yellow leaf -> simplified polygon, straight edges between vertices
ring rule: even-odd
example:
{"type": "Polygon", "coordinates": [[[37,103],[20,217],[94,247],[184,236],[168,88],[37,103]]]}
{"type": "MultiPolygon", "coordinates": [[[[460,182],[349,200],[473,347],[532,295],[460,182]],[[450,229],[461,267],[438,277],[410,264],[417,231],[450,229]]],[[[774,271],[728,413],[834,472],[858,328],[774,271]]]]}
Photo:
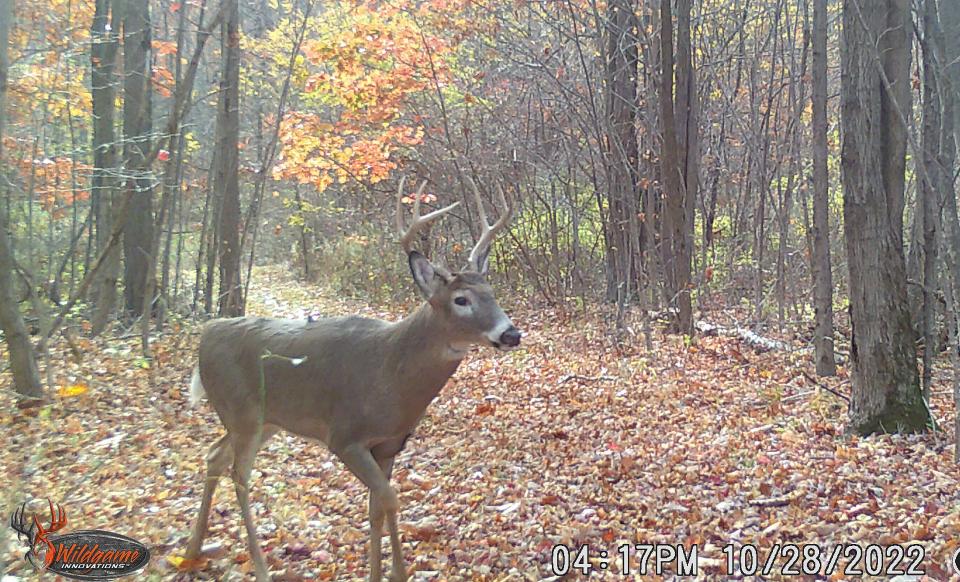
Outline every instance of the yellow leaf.
{"type": "Polygon", "coordinates": [[[185,560],[182,556],[172,555],[167,555],[166,560],[173,566],[179,569],[185,560]]]}
{"type": "Polygon", "coordinates": [[[81,395],[85,393],[89,390],[88,386],[83,384],[71,384],[73,385],[61,386],[58,390],[58,395],[62,397],[73,397],[81,395]]]}

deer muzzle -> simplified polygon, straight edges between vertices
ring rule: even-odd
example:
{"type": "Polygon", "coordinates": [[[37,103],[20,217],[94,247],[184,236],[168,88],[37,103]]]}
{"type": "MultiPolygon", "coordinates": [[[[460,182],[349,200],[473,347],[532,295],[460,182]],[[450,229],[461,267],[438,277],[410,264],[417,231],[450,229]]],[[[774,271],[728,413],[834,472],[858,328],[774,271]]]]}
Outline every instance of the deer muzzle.
{"type": "Polygon", "coordinates": [[[511,320],[504,314],[499,320],[497,324],[483,335],[489,344],[496,349],[502,351],[508,351],[514,349],[521,344],[522,333],[518,328],[514,326],[511,320]]]}
{"type": "Polygon", "coordinates": [[[512,325],[500,334],[499,343],[510,348],[518,347],[520,343],[522,335],[519,329],[512,325]]]}

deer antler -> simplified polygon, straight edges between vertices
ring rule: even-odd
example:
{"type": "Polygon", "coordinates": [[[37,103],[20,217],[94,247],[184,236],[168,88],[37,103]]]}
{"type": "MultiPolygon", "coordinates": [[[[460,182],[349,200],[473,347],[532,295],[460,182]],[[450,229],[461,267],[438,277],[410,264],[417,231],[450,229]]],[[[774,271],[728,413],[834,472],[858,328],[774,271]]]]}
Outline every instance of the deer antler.
{"type": "Polygon", "coordinates": [[[398,189],[396,222],[402,248],[408,254],[413,250],[412,246],[417,234],[432,222],[459,206],[459,201],[440,209],[431,212],[424,216],[420,217],[420,204],[423,191],[427,183],[425,179],[418,188],[414,198],[413,211],[413,221],[408,228],[404,226],[402,202],[404,190],[405,177],[402,177],[398,189]]]}
{"type": "Polygon", "coordinates": [[[45,556],[45,562],[48,567],[51,564],[54,558],[55,549],[52,541],[48,539],[48,535],[65,527],[67,523],[66,514],[64,509],[59,503],[54,510],[54,504],[48,499],[50,514],[50,525],[46,528],[40,525],[38,517],[35,514],[33,519],[37,532],[33,547],[43,542],[48,547],[45,556]]]}
{"type": "Polygon", "coordinates": [[[464,176],[471,187],[482,223],[481,236],[471,251],[468,260],[468,268],[482,273],[483,259],[488,253],[491,245],[496,236],[509,222],[512,216],[512,209],[507,203],[502,186],[498,182],[497,189],[501,216],[493,225],[489,223],[478,187],[472,178],[468,176],[464,176]]]}
{"type": "Polygon", "coordinates": [[[11,526],[18,534],[18,539],[22,540],[25,535],[30,548],[25,557],[31,564],[35,564],[34,559],[37,555],[36,548],[41,544],[46,544],[45,565],[48,566],[53,562],[55,549],[52,541],[48,539],[48,535],[65,527],[67,523],[66,514],[62,506],[57,504],[55,509],[53,502],[48,499],[48,503],[50,511],[50,525],[46,528],[41,525],[38,516],[34,515],[29,526],[26,517],[26,503],[22,504],[12,515],[10,520],[11,526]]]}
{"type": "Polygon", "coordinates": [[[34,517],[34,523],[37,528],[37,537],[38,541],[46,541],[47,534],[52,533],[61,529],[67,524],[66,513],[61,505],[57,504],[55,510],[53,502],[48,499],[51,518],[50,519],[50,525],[46,528],[40,525],[39,521],[36,515],[34,517]]]}
{"type": "Polygon", "coordinates": [[[36,537],[36,527],[35,522],[31,521],[28,527],[28,521],[25,516],[26,507],[27,503],[23,503],[19,508],[15,510],[10,519],[10,525],[13,530],[17,532],[18,536],[18,540],[22,541],[25,536],[32,550],[34,540],[36,537]]]}

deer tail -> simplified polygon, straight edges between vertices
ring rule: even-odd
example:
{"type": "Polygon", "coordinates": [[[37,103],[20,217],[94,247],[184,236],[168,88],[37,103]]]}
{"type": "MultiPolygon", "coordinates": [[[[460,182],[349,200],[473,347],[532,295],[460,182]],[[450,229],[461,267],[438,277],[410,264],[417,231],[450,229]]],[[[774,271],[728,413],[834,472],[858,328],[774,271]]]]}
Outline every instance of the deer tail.
{"type": "Polygon", "coordinates": [[[206,394],[200,378],[199,366],[196,366],[193,370],[190,386],[190,403],[196,406],[199,402],[206,394]]]}

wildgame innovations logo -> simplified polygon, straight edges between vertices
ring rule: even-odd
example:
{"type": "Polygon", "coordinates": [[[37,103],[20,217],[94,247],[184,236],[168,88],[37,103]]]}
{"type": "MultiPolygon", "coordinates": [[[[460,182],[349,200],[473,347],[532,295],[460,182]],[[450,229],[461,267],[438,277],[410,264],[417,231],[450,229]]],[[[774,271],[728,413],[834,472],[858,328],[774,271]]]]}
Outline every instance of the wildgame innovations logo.
{"type": "Polygon", "coordinates": [[[23,558],[40,572],[47,571],[75,580],[104,580],[122,577],[138,571],[148,563],[150,555],[149,550],[141,543],[124,535],[102,530],[82,530],[54,535],[68,524],[65,508],[48,500],[49,519],[35,512],[28,518],[28,503],[24,503],[11,514],[10,525],[27,550],[23,558]]]}

